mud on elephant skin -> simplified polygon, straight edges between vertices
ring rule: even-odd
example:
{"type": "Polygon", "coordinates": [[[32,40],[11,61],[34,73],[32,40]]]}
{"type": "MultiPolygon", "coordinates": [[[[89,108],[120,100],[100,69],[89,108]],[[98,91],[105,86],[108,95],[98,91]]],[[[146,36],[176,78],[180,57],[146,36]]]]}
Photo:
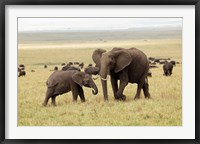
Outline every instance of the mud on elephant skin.
{"type": "Polygon", "coordinates": [[[107,83],[107,75],[109,74],[111,79],[111,83],[114,96],[116,100],[125,100],[126,98],[123,92],[128,83],[136,83],[137,85],[137,92],[135,96],[135,99],[139,99],[141,90],[142,88],[146,99],[147,98],[150,98],[149,87],[147,78],[149,67],[149,63],[146,55],[141,51],[135,48],[123,49],[125,48],[113,48],[111,51],[107,52],[106,51],[102,49],[98,49],[94,51],[92,56],[94,63],[95,61],[96,66],[100,68],[100,70],[99,74],[101,78],[101,81],[103,90],[104,100],[106,101],[108,100],[107,83]],[[120,81],[118,87],[118,80],[120,81]]]}
{"type": "Polygon", "coordinates": [[[85,102],[85,98],[84,93],[82,86],[88,87],[93,89],[92,92],[95,96],[98,92],[98,89],[96,85],[89,74],[87,74],[84,72],[80,72],[76,70],[72,70],[68,71],[56,71],[51,74],[46,83],[47,87],[46,96],[44,101],[43,104],[45,107],[47,104],[49,99],[51,98],[52,99],[52,103],[55,107],[56,105],[56,100],[55,102],[56,96],[72,91],[73,101],[74,102],[76,102],[79,94],[81,101],[81,102],[85,102]]]}

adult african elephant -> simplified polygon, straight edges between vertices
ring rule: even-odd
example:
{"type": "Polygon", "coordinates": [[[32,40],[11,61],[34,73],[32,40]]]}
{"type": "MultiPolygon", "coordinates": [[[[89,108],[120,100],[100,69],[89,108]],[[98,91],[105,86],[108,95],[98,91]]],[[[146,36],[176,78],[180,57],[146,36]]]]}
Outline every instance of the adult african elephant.
{"type": "Polygon", "coordinates": [[[100,67],[100,71],[99,74],[101,78],[101,81],[103,90],[104,100],[106,101],[108,100],[107,89],[107,75],[110,74],[111,82],[112,87],[114,96],[116,100],[124,100],[127,98],[126,97],[123,93],[124,89],[128,83],[137,83],[137,92],[134,99],[138,99],[140,96],[141,89],[143,89],[145,97],[146,98],[150,98],[149,87],[147,78],[149,67],[149,63],[146,55],[141,51],[135,48],[126,49],[122,48],[113,48],[111,51],[107,52],[106,51],[102,49],[98,49],[94,51],[92,56],[93,60],[96,64],[96,66],[100,67]],[[117,81],[120,80],[119,87],[117,81]]]}
{"type": "Polygon", "coordinates": [[[95,96],[98,92],[98,89],[96,85],[89,74],[87,74],[84,72],[80,72],[76,70],[70,70],[68,71],[56,71],[51,74],[46,83],[47,87],[46,96],[43,105],[46,106],[50,97],[52,99],[52,103],[55,107],[56,103],[55,102],[56,96],[72,91],[73,99],[73,101],[77,101],[78,94],[80,96],[81,100],[81,102],[85,102],[84,92],[82,86],[93,88],[92,92],[95,96]]]}

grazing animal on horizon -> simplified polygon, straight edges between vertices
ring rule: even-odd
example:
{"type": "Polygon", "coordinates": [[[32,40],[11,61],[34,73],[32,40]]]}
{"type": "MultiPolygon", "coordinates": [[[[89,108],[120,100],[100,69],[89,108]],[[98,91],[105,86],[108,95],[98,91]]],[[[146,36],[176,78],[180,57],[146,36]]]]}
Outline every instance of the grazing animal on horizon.
{"type": "Polygon", "coordinates": [[[70,66],[74,64],[72,62],[68,62],[67,66],[68,65],[70,66]]]}
{"type": "Polygon", "coordinates": [[[19,72],[18,77],[25,76],[26,76],[26,72],[22,70],[20,71],[19,72]]]}
{"type": "Polygon", "coordinates": [[[79,62],[74,62],[74,65],[79,65],[79,62]]]}
{"type": "Polygon", "coordinates": [[[61,66],[64,66],[65,64],[66,63],[62,63],[61,66]]]}
{"type": "Polygon", "coordinates": [[[84,65],[83,61],[82,63],[79,64],[79,66],[82,70],[83,69],[84,65]]]}
{"type": "Polygon", "coordinates": [[[87,68],[88,67],[92,67],[92,64],[88,64],[87,68]]]}
{"type": "Polygon", "coordinates": [[[165,61],[164,65],[163,66],[164,75],[167,76],[171,76],[173,68],[173,64],[171,62],[165,61]]]}
{"type": "Polygon", "coordinates": [[[54,68],[54,71],[57,71],[58,69],[58,67],[56,65],[54,68]]]}
{"type": "Polygon", "coordinates": [[[100,69],[97,67],[88,67],[84,69],[84,72],[90,75],[97,75],[99,73],[100,69]]]}
{"type": "Polygon", "coordinates": [[[173,66],[176,66],[176,61],[171,61],[169,62],[173,64],[173,66]]]}
{"type": "Polygon", "coordinates": [[[19,67],[25,67],[25,65],[24,64],[20,64],[19,67]]]}

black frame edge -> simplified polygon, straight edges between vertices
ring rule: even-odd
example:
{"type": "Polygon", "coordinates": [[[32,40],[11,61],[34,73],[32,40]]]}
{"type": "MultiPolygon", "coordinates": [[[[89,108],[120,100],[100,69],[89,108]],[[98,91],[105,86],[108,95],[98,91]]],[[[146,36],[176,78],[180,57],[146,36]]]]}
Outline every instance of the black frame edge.
{"type": "Polygon", "coordinates": [[[0,118],[1,116],[0,123],[0,141],[1,143],[5,141],[5,7],[4,2],[1,2],[0,6],[1,12],[0,21],[1,25],[0,30],[0,45],[1,43],[0,53],[2,69],[0,71],[0,85],[1,83],[0,90],[1,94],[0,99],[0,118]]]}
{"type": "Polygon", "coordinates": [[[200,79],[199,75],[200,69],[199,63],[200,65],[200,56],[199,58],[200,54],[200,1],[196,3],[195,8],[195,139],[196,143],[200,144],[200,132],[199,134],[200,128],[200,123],[199,125],[200,117],[200,112],[199,114],[200,109],[199,100],[200,102],[199,96],[200,92],[199,91],[199,85],[200,79]]]}
{"type": "Polygon", "coordinates": [[[200,0],[55,0],[57,1],[53,0],[5,0],[5,3],[8,5],[194,5],[200,0]]]}

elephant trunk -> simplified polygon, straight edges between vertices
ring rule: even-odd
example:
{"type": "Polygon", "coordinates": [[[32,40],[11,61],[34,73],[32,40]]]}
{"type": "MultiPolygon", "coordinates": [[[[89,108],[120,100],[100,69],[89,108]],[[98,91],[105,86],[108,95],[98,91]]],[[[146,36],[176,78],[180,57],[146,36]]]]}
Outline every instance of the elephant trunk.
{"type": "Polygon", "coordinates": [[[90,85],[91,89],[92,88],[94,89],[92,91],[93,95],[97,95],[98,93],[98,89],[95,83],[93,81],[90,85]]]}
{"type": "Polygon", "coordinates": [[[101,78],[101,82],[103,90],[104,100],[104,101],[108,101],[108,97],[107,86],[107,78],[106,80],[107,76],[107,71],[105,70],[104,72],[101,68],[101,70],[99,74],[101,78]]]}

